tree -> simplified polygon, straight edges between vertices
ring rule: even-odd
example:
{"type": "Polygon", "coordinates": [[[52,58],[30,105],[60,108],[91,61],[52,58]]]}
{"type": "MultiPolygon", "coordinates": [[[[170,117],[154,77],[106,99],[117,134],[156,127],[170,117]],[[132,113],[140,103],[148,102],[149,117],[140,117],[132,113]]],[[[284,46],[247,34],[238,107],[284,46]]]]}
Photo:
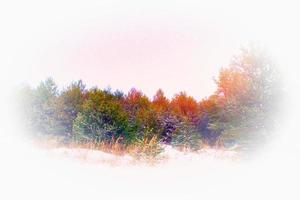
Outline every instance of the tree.
{"type": "Polygon", "coordinates": [[[195,151],[200,149],[201,147],[202,141],[201,136],[194,125],[187,121],[184,121],[180,123],[180,124],[173,135],[171,143],[171,145],[180,149],[184,149],[193,150],[195,151]]]}
{"type": "Polygon", "coordinates": [[[59,119],[61,123],[65,128],[65,132],[61,134],[63,134],[69,137],[70,136],[72,135],[73,126],[73,122],[77,116],[80,111],[81,113],[86,94],[85,87],[85,86],[81,80],[79,80],[79,81],[71,83],[59,96],[57,99],[57,105],[56,110],[59,116],[59,119]]]}
{"type": "Polygon", "coordinates": [[[74,122],[73,129],[74,127],[75,139],[82,141],[92,141],[99,142],[104,141],[108,142],[121,137],[128,142],[133,139],[131,133],[127,130],[129,130],[128,119],[128,115],[122,107],[119,101],[113,95],[95,88],[89,91],[87,99],[84,103],[81,111],[78,115],[74,122]]]}
{"type": "Polygon", "coordinates": [[[58,101],[59,92],[55,83],[52,78],[48,78],[43,82],[41,82],[37,88],[33,92],[32,116],[33,124],[34,129],[43,134],[58,135],[64,132],[66,127],[62,124],[59,118],[58,101]]]}
{"type": "Polygon", "coordinates": [[[222,135],[222,139],[233,139],[247,144],[265,140],[270,133],[268,129],[272,123],[272,116],[271,116],[278,106],[278,98],[280,94],[279,78],[273,63],[270,60],[257,46],[251,46],[242,49],[240,54],[234,58],[229,68],[221,70],[219,77],[217,94],[219,98],[224,100],[225,104],[222,117],[222,125],[225,129],[222,135]]]}
{"type": "Polygon", "coordinates": [[[162,114],[169,111],[169,106],[170,102],[169,101],[165,96],[163,91],[161,90],[163,89],[159,89],[156,93],[154,97],[153,98],[152,104],[153,108],[157,113],[162,114]]]}
{"type": "Polygon", "coordinates": [[[152,137],[155,135],[159,134],[159,124],[156,112],[154,110],[151,105],[151,101],[140,91],[137,90],[133,88],[128,93],[125,97],[123,103],[123,105],[125,109],[129,115],[129,119],[132,126],[132,129],[137,132],[139,137],[152,137]]]}
{"type": "Polygon", "coordinates": [[[203,100],[199,103],[199,107],[200,113],[197,123],[197,129],[202,138],[203,142],[211,146],[215,146],[217,142],[224,130],[224,123],[226,119],[224,116],[224,112],[223,111],[224,107],[224,103],[221,101],[220,97],[216,95],[213,95],[208,98],[203,100]]]}
{"type": "Polygon", "coordinates": [[[199,108],[197,102],[193,97],[189,96],[184,92],[180,92],[180,93],[175,95],[170,104],[173,113],[179,117],[183,117],[187,119],[187,120],[191,122],[195,122],[196,121],[199,114],[199,108]]]}
{"type": "Polygon", "coordinates": [[[36,102],[42,104],[50,101],[56,98],[57,97],[59,92],[58,91],[57,86],[53,79],[51,78],[47,78],[45,81],[40,83],[38,87],[37,87],[35,92],[36,98],[36,102]]]}

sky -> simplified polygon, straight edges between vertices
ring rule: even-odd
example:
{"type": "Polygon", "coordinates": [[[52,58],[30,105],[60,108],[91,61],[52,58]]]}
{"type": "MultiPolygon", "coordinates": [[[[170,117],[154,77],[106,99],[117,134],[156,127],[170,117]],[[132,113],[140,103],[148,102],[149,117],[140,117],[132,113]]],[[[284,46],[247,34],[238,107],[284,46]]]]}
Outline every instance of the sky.
{"type": "Polygon", "coordinates": [[[241,46],[251,42],[257,42],[268,48],[272,49],[272,53],[283,53],[279,41],[283,41],[285,31],[292,27],[292,23],[285,23],[293,17],[293,10],[283,15],[277,15],[286,7],[293,9],[293,5],[285,4],[278,4],[258,1],[250,2],[229,1],[225,3],[214,1],[163,1],[114,1],[93,1],[82,4],[65,1],[43,3],[32,1],[7,4],[3,7],[2,18],[9,19],[4,21],[4,37],[1,38],[6,47],[1,53],[5,55],[3,71],[15,74],[4,78],[8,81],[14,83],[25,82],[35,87],[41,80],[51,76],[58,84],[62,88],[72,81],[82,79],[88,87],[97,86],[101,88],[110,87],[114,89],[120,89],[126,92],[133,87],[141,90],[150,97],[154,95],[157,89],[162,88],[168,97],[172,97],[176,92],[185,91],[199,100],[212,94],[217,89],[213,78],[217,78],[219,69],[228,65],[233,55],[237,54],[241,46]]]}

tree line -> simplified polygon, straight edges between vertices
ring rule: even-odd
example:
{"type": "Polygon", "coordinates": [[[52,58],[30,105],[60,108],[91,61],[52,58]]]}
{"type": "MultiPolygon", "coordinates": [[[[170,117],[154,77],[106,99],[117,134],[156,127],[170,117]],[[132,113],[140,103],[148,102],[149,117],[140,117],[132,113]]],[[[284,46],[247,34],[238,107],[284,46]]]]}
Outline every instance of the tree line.
{"type": "Polygon", "coordinates": [[[47,79],[34,88],[27,86],[22,88],[20,98],[22,105],[22,113],[27,125],[36,136],[54,136],[62,138],[64,143],[109,143],[117,141],[125,147],[141,141],[151,141],[154,137],[157,143],[169,144],[179,148],[186,148],[198,151],[203,145],[216,146],[224,146],[239,145],[243,147],[254,145],[269,138],[271,133],[270,128],[276,122],[272,115],[278,108],[278,100],[281,95],[278,74],[274,69],[272,62],[260,51],[252,47],[242,48],[239,55],[235,56],[229,66],[221,69],[216,80],[217,89],[212,95],[199,101],[190,96],[185,92],[180,92],[170,99],[165,96],[163,91],[159,89],[151,100],[143,92],[134,88],[127,93],[117,90],[93,88],[87,89],[81,80],[73,82],[66,88],[60,91],[51,77],[47,79]]]}

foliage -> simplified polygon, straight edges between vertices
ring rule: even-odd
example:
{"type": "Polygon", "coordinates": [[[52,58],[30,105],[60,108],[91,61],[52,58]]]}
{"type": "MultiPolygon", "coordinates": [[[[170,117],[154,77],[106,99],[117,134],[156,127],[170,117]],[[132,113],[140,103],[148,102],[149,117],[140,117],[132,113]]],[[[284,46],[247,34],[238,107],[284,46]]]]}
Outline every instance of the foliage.
{"type": "Polygon", "coordinates": [[[86,89],[81,80],[70,84],[66,89],[59,91],[53,79],[49,78],[35,88],[25,87],[21,90],[22,106],[22,114],[27,121],[26,125],[37,133],[47,136],[55,135],[63,137],[65,141],[78,143],[82,145],[92,143],[96,145],[117,146],[121,149],[135,149],[134,151],[149,155],[155,155],[160,152],[160,143],[170,144],[181,149],[197,150],[204,144],[212,146],[221,146],[229,144],[239,144],[245,146],[249,144],[255,144],[259,141],[266,141],[270,134],[270,125],[275,124],[277,120],[272,116],[279,107],[279,99],[281,94],[279,76],[273,67],[273,63],[256,47],[251,46],[241,50],[240,54],[233,59],[228,68],[222,68],[216,81],[217,89],[214,94],[198,102],[192,97],[183,92],[178,93],[170,100],[166,98],[163,91],[159,89],[151,100],[139,90],[133,88],[126,94],[119,90],[113,92],[109,87],[103,90],[96,88],[86,89]]]}
{"type": "Polygon", "coordinates": [[[193,97],[189,96],[184,92],[180,92],[180,93],[175,95],[170,104],[171,107],[174,114],[179,117],[182,117],[190,121],[190,122],[194,122],[197,118],[199,114],[199,111],[197,102],[193,97]]]}
{"type": "Polygon", "coordinates": [[[56,109],[60,117],[61,124],[65,127],[65,135],[70,136],[72,135],[73,125],[73,123],[77,116],[79,112],[81,112],[83,108],[83,103],[85,99],[85,86],[82,82],[81,80],[76,82],[71,83],[71,85],[60,94],[57,100],[57,104],[58,108],[56,109]]]}
{"type": "Polygon", "coordinates": [[[185,149],[196,150],[200,149],[201,145],[202,142],[200,133],[196,130],[196,127],[192,125],[188,122],[182,122],[176,132],[172,138],[172,140],[171,145],[180,149],[185,149]]]}
{"type": "Polygon", "coordinates": [[[229,68],[221,70],[218,82],[217,80],[218,87],[217,94],[223,103],[223,107],[221,111],[217,121],[223,129],[220,139],[224,141],[229,140],[234,140],[238,143],[245,145],[250,144],[250,145],[266,140],[266,137],[270,137],[270,129],[274,121],[273,115],[276,113],[276,109],[280,106],[278,104],[281,93],[280,91],[279,78],[274,65],[257,46],[250,46],[247,48],[243,48],[240,55],[235,57],[234,58],[229,68]]]}
{"type": "Polygon", "coordinates": [[[58,91],[57,87],[52,78],[48,78],[38,86],[36,90],[31,93],[32,100],[31,101],[30,110],[27,114],[31,120],[32,125],[33,129],[40,133],[49,134],[59,134],[65,132],[66,127],[61,123],[60,118],[59,112],[58,91]]]}
{"type": "Polygon", "coordinates": [[[137,136],[140,138],[143,138],[145,134],[149,132],[150,129],[151,136],[153,136],[157,134],[159,130],[159,124],[156,112],[155,111],[151,106],[151,102],[142,92],[132,88],[125,97],[122,103],[124,108],[129,115],[129,119],[133,129],[137,132],[137,136]]]}
{"type": "Polygon", "coordinates": [[[127,140],[132,140],[128,130],[128,118],[127,114],[123,109],[119,102],[117,101],[116,97],[106,92],[99,90],[95,88],[90,91],[88,95],[87,99],[82,106],[82,111],[78,115],[74,122],[74,134],[76,139],[84,140],[88,141],[92,140],[96,142],[111,140],[114,138],[123,137],[127,140]]]}

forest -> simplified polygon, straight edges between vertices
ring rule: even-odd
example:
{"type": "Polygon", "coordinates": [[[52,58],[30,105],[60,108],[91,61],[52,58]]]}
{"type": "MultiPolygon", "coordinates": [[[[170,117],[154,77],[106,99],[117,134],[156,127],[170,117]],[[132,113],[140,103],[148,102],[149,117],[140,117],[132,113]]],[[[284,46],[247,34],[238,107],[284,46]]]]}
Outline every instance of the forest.
{"type": "MultiPolygon", "coordinates": [[[[180,150],[196,151],[204,147],[223,148],[237,147],[241,149],[252,149],[269,140],[272,136],[272,128],[276,121],[275,114],[279,107],[279,100],[281,96],[279,75],[270,59],[261,51],[251,47],[246,47],[241,49],[240,53],[233,57],[229,65],[221,69],[215,81],[217,88],[215,92],[206,98],[198,101],[184,91],[175,94],[171,100],[165,96],[163,90],[158,89],[154,97],[150,98],[137,89],[132,88],[127,94],[119,90],[113,91],[109,89],[101,89],[97,87],[87,88],[82,80],[75,81],[60,91],[52,78],[45,79],[36,87],[24,86],[20,89],[18,98],[20,103],[20,116],[22,116],[24,127],[29,131],[31,136],[40,140],[48,140],[53,137],[62,145],[69,145],[99,149],[103,149],[110,152],[133,152],[140,155],[157,155],[163,151],[162,144],[169,145],[180,150]]],[[[199,90],[204,86],[199,86],[199,90]]]]}

